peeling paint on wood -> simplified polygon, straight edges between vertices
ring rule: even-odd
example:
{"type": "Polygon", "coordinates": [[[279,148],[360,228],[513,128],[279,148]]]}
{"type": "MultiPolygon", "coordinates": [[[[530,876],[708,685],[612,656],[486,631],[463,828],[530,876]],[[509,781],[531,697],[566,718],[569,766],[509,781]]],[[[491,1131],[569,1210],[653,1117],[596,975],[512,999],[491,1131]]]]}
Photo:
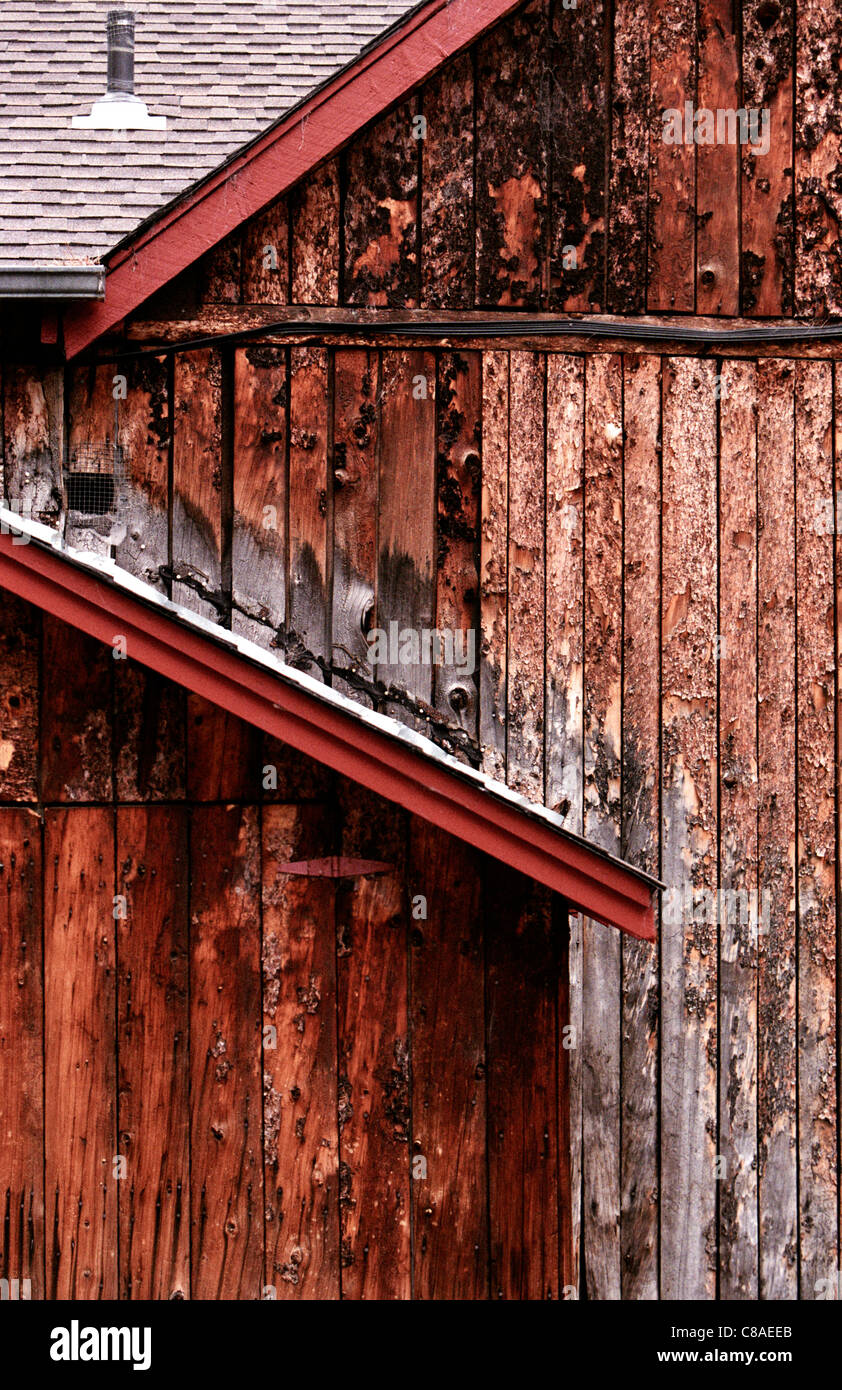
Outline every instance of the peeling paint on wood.
{"type": "Polygon", "coordinates": [[[650,0],[615,0],[613,27],[613,78],[611,92],[611,137],[607,257],[608,262],[607,307],[611,313],[640,314],[646,308],[649,138],[650,35],[649,24],[650,0]]]}
{"type": "Polygon", "coordinates": [[[339,300],[340,254],[340,217],[339,164],[336,158],[316,170],[291,193],[292,302],[297,304],[337,305],[339,300]]]}
{"type": "Polygon", "coordinates": [[[508,560],[507,758],[506,779],[517,791],[539,802],[544,798],[544,764],[545,525],[545,358],[540,354],[513,352],[510,358],[510,413],[517,426],[510,438],[508,560]]]}
{"type": "Polygon", "coordinates": [[[710,905],[717,886],[717,703],[715,645],[717,633],[716,532],[716,414],[714,364],[667,358],[664,365],[663,412],[662,667],[662,875],[672,891],[662,910],[661,1253],[662,1298],[709,1298],[715,1295],[716,1263],[717,975],[715,910],[710,905]]]}
{"type": "MultiPolygon", "coordinates": [[[[584,610],[584,833],[589,840],[616,854],[620,848],[621,782],[623,459],[622,358],[599,355],[586,362],[584,442],[584,539],[586,583],[584,610]]],[[[620,1149],[620,1048],[621,950],[619,936],[585,918],[583,936],[583,1010],[586,1021],[582,1042],[583,1106],[583,1245],[588,1297],[620,1298],[620,1170],[617,1159],[620,1149]]]]}
{"type": "Polygon", "coordinates": [[[417,240],[419,215],[418,142],[413,137],[413,118],[416,113],[416,102],[408,102],[390,113],[357,138],[345,155],[347,178],[344,206],[344,245],[343,302],[408,308],[416,306],[421,298],[417,240]]]}
{"type": "Polygon", "coordinates": [[[762,950],[758,954],[758,1153],[759,1295],[768,1301],[797,1298],[798,1215],[796,957],[796,722],[794,365],[774,360],[758,364],[757,476],[758,480],[758,789],[759,888],[761,904],[768,913],[762,950]]]}
{"type": "Polygon", "coordinates": [[[683,118],[686,102],[696,103],[695,47],[696,43],[696,6],[688,0],[654,0],[650,5],[651,40],[650,59],[649,151],[648,276],[647,307],[649,312],[693,311],[695,279],[695,191],[696,147],[695,143],[664,143],[664,110],[680,111],[683,118]]]}
{"type": "Polygon", "coordinates": [[[446,717],[477,738],[478,694],[475,672],[479,641],[479,542],[482,435],[482,362],[480,354],[440,354],[437,365],[437,446],[436,593],[435,626],[440,633],[451,635],[453,660],[449,660],[445,636],[444,659],[434,668],[433,703],[446,717]]]}
{"type": "MultiPolygon", "coordinates": [[[[660,631],[657,617],[660,605],[661,445],[661,362],[657,357],[623,359],[624,460],[623,499],[623,687],[621,852],[624,858],[653,874],[659,870],[660,631]]],[[[659,1289],[658,1252],[659,1181],[658,1158],[659,946],[624,940],[622,947],[621,1138],[621,1297],[637,1301],[657,1299],[659,1289]]]]}
{"type": "Polygon", "coordinates": [[[454,309],[474,302],[475,247],[473,210],[474,196],[474,96],[473,67],[470,54],[462,54],[422,91],[422,110],[427,130],[421,146],[422,160],[422,285],[421,306],[454,309]]]}
{"type": "Polygon", "coordinates": [[[838,113],[842,93],[838,57],[842,44],[842,12],[820,0],[799,0],[796,16],[795,159],[795,270],[794,313],[813,318],[839,314],[842,307],[842,253],[840,249],[842,142],[838,113]]]}
{"type": "Polygon", "coordinates": [[[719,1183],[719,1297],[729,1299],[758,1298],[757,1092],[757,970],[761,922],[756,908],[758,883],[757,614],[757,370],[753,363],[721,363],[719,525],[719,806],[720,810],[719,923],[720,952],[719,1141],[723,1170],[719,1183]]]}
{"type": "Polygon", "coordinates": [[[836,1023],[836,897],[834,855],[836,820],[835,728],[836,712],[833,518],[834,514],[832,436],[833,406],[832,368],[826,363],[799,363],[796,368],[795,433],[797,466],[796,489],[797,736],[798,814],[798,1110],[800,1238],[800,1297],[815,1298],[818,1280],[830,1277],[838,1237],[836,1023]]]}
{"type": "Polygon", "coordinates": [[[567,311],[598,312],[605,305],[606,151],[608,136],[605,26],[606,18],[603,0],[594,0],[571,8],[554,0],[551,6],[550,61],[543,92],[547,103],[542,111],[550,154],[549,307],[567,311]]]}
{"type": "Polygon", "coordinates": [[[746,109],[769,110],[769,149],[766,155],[756,154],[748,144],[741,150],[741,309],[745,314],[770,315],[793,313],[794,228],[793,221],[794,186],[793,175],[793,18],[794,0],[742,0],[742,100],[746,109]]]}
{"type": "Polygon", "coordinates": [[[115,663],[114,755],[117,798],[122,801],[181,800],[185,795],[185,697],[183,692],[148,669],[128,661],[115,663]]]}
{"type": "MultiPolygon", "coordinates": [[[[739,313],[739,282],[740,260],[739,221],[740,145],[719,141],[713,144],[698,144],[696,158],[696,313],[731,315],[739,313]]],[[[738,86],[738,57],[736,29],[736,9],[731,0],[700,0],[698,8],[697,60],[698,108],[714,112],[731,109],[738,86]]]]}
{"type": "Polygon", "coordinates": [[[290,297],[290,239],[288,205],[286,199],[280,199],[246,224],[242,236],[242,303],[286,305],[290,297]]]}
{"type": "Polygon", "coordinates": [[[483,353],[482,414],[483,449],[482,472],[480,560],[479,736],[483,752],[483,769],[501,780],[505,780],[506,736],[508,542],[509,406],[509,353],[496,351],[483,353]]]}
{"type": "Polygon", "coordinates": [[[546,108],[550,76],[545,66],[548,37],[547,0],[533,0],[482,38],[476,48],[476,292],[478,306],[511,305],[537,307],[541,300],[546,255],[549,193],[546,143],[542,138],[541,111],[546,108]]]}

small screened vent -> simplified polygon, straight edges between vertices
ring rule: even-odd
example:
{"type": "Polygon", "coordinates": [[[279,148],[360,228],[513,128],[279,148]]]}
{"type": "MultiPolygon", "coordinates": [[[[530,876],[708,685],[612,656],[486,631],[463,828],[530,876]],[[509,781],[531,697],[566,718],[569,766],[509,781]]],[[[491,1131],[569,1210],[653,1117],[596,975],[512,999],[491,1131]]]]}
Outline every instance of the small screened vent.
{"type": "Polygon", "coordinates": [[[125,473],[125,462],[123,450],[119,445],[86,443],[76,446],[66,474],[67,503],[69,511],[91,516],[111,514],[115,512],[121,484],[125,473]]]}

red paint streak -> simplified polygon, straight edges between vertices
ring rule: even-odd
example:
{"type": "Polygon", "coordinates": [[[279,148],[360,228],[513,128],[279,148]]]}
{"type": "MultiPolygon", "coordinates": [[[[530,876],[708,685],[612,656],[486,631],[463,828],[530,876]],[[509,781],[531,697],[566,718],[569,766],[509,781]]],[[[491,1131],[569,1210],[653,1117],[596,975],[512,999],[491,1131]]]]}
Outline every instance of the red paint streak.
{"type": "Polygon", "coordinates": [[[626,865],[611,860],[471,782],[418,749],[366,724],[351,712],[333,705],[244,658],[241,654],[76,565],[62,555],[32,542],[14,547],[12,534],[0,535],[0,585],[69,624],[109,645],[120,634],[130,657],[358,783],[559,893],[572,908],[641,939],[654,940],[653,888],[626,865]]]}
{"type": "Polygon", "coordinates": [[[71,308],[65,319],[65,346],[69,361],[199,257],[349,141],[364,126],[402,98],[493,24],[517,7],[519,0],[431,0],[354,64],[190,192],[184,195],[109,257],[104,302],[71,308]]]}

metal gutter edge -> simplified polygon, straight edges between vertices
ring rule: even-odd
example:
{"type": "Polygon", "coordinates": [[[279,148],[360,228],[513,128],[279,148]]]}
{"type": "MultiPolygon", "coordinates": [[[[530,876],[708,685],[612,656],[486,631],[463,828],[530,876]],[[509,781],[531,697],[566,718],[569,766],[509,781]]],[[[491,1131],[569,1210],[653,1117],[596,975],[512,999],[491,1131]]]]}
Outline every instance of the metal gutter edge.
{"type": "Polygon", "coordinates": [[[0,300],[81,300],[85,301],[105,300],[105,267],[98,265],[43,265],[24,263],[0,264],[0,300]]]}
{"type": "Polygon", "coordinates": [[[559,893],[572,908],[640,939],[654,941],[656,881],[507,801],[476,780],[458,776],[441,755],[426,756],[424,750],[329,701],[257,663],[223,641],[180,621],[160,603],[146,602],[140,593],[125,590],[103,574],[82,566],[30,533],[31,543],[13,549],[16,540],[5,526],[0,537],[0,585],[108,645],[120,633],[132,658],[281,739],[297,749],[559,893]]]}

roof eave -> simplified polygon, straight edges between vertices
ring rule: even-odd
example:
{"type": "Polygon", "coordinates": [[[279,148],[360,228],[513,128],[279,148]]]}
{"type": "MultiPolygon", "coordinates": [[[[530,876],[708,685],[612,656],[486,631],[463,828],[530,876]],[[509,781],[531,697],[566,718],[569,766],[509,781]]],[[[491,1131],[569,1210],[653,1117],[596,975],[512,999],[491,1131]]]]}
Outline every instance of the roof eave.
{"type": "Polygon", "coordinates": [[[559,893],[572,908],[640,939],[654,941],[656,881],[552,824],[551,813],[533,813],[505,788],[493,796],[489,781],[455,764],[437,749],[421,750],[417,735],[370,711],[348,709],[347,704],[299,673],[286,672],[256,647],[254,661],[242,652],[242,640],[192,614],[179,614],[176,606],[148,586],[125,575],[125,583],[62,552],[44,529],[0,509],[0,585],[108,645],[121,635],[132,658],[390,800],[559,893]],[[394,735],[383,731],[394,724],[394,735]]]}
{"type": "Polygon", "coordinates": [[[0,300],[59,301],[103,301],[105,297],[105,267],[96,264],[73,265],[38,264],[34,263],[0,263],[0,300]]]}

